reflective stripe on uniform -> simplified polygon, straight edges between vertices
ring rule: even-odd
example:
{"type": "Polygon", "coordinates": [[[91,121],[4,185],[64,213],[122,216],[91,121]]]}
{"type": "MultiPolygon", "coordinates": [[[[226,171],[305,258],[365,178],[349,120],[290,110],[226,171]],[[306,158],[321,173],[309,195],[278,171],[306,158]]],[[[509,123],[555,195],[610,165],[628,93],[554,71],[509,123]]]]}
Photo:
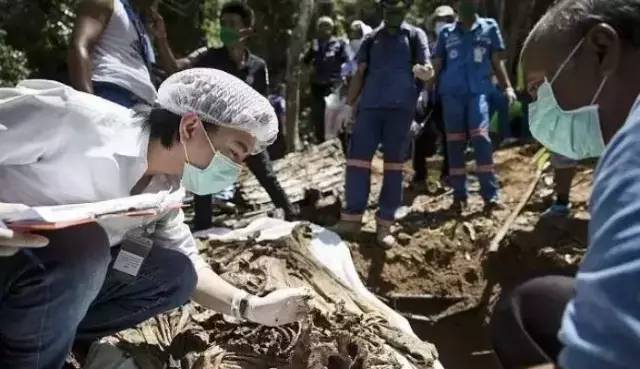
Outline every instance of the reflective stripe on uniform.
{"type": "Polygon", "coordinates": [[[365,169],[371,169],[371,162],[369,161],[354,159],[348,159],[347,162],[347,166],[351,167],[355,167],[365,169]]]}

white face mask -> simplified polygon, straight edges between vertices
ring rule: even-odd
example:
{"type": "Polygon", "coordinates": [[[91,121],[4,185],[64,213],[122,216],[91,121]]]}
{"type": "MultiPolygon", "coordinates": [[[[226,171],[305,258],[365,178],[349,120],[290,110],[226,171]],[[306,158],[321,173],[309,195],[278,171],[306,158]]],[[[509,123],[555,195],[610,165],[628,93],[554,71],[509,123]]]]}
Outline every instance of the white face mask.
{"type": "Polygon", "coordinates": [[[435,30],[437,37],[447,25],[449,25],[450,24],[442,21],[439,21],[435,23],[435,30]]]}

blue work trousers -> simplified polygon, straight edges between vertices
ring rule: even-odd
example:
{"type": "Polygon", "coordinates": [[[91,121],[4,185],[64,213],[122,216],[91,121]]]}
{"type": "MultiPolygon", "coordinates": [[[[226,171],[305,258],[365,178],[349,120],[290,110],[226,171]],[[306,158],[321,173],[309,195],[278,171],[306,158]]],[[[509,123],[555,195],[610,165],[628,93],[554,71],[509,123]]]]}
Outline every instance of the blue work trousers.
{"type": "Polygon", "coordinates": [[[413,110],[393,109],[362,109],[358,113],[353,131],[348,155],[345,193],[346,199],[346,205],[341,218],[347,221],[360,221],[366,209],[370,192],[371,162],[378,147],[381,143],[384,154],[384,174],[383,185],[379,200],[378,222],[389,223],[393,221],[397,209],[401,206],[402,196],[403,167],[406,156],[409,130],[414,114],[413,110]]]}
{"type": "Polygon", "coordinates": [[[489,107],[486,95],[446,95],[442,96],[445,127],[448,146],[450,169],[450,181],[454,191],[454,199],[459,200],[466,200],[468,196],[465,153],[469,139],[473,145],[476,161],[476,170],[481,186],[481,195],[485,201],[496,199],[498,195],[498,184],[493,165],[493,150],[491,140],[489,136],[489,107]]]}
{"type": "Polygon", "coordinates": [[[497,114],[499,134],[501,140],[507,139],[513,137],[513,133],[511,128],[511,124],[509,115],[510,111],[509,102],[503,91],[494,86],[494,87],[488,95],[488,99],[490,114],[490,119],[492,119],[495,114],[497,114]]]}
{"type": "Polygon", "coordinates": [[[86,346],[94,340],[134,326],[156,315],[186,303],[194,290],[197,278],[192,262],[184,255],[176,251],[155,246],[145,260],[135,281],[128,283],[120,282],[112,270],[113,261],[120,248],[109,248],[106,234],[101,227],[94,224],[74,227],[59,231],[44,233],[50,240],[48,247],[20,252],[12,257],[0,258],[0,368],[23,369],[61,369],[74,341],[86,346]]]}

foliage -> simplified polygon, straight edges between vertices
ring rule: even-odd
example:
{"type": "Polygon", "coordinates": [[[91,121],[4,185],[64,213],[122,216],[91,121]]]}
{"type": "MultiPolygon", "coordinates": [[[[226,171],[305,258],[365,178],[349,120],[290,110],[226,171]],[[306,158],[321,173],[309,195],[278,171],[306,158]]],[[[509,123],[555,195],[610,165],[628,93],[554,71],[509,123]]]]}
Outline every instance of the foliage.
{"type": "MultiPolygon", "coordinates": [[[[11,48],[22,51],[28,60],[27,67],[33,72],[33,76],[38,77],[63,79],[66,75],[64,66],[69,37],[71,33],[75,7],[78,0],[41,0],[37,1],[29,0],[0,0],[0,28],[5,30],[7,34],[5,41],[11,48]]],[[[3,63],[0,67],[3,71],[7,67],[3,63]]]]}
{"type": "Polygon", "coordinates": [[[6,33],[4,30],[0,30],[0,87],[6,87],[15,85],[18,81],[27,77],[29,73],[27,66],[26,68],[27,60],[24,53],[6,44],[5,40],[6,38],[6,33]]]}

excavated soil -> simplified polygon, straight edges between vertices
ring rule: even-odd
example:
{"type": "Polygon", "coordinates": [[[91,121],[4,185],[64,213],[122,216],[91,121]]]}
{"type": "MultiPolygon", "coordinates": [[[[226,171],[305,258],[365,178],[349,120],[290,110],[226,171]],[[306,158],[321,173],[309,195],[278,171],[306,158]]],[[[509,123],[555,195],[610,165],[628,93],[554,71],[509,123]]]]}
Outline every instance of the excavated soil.
{"type": "MultiPolygon", "coordinates": [[[[486,369],[499,368],[492,351],[487,332],[487,323],[492,307],[501,291],[510,289],[529,278],[545,274],[574,274],[584,254],[588,219],[587,208],[593,172],[593,168],[581,167],[571,190],[575,216],[566,220],[544,220],[539,216],[553,201],[553,177],[550,169],[545,172],[530,200],[511,226],[498,252],[488,253],[489,245],[524,194],[536,173],[531,160],[538,148],[526,146],[499,151],[494,154],[505,208],[489,214],[484,212],[477,179],[470,177],[471,196],[468,210],[460,217],[450,210],[451,192],[434,185],[440,163],[437,159],[429,161],[431,193],[417,193],[409,189],[405,193],[405,207],[394,229],[401,245],[395,249],[385,251],[375,246],[375,201],[381,185],[381,158],[374,160],[370,210],[365,217],[365,231],[356,238],[347,240],[358,272],[369,289],[408,318],[417,334],[425,341],[434,344],[446,369],[486,369]]],[[[429,368],[433,353],[430,345],[391,334],[385,322],[355,302],[358,298],[349,294],[322,269],[295,253],[283,254],[283,249],[270,244],[258,246],[251,244],[213,245],[204,248],[215,270],[231,281],[257,294],[264,294],[277,287],[306,284],[318,291],[333,291],[335,295],[323,293],[313,300],[314,312],[307,323],[277,329],[232,323],[193,304],[157,318],[112,339],[132,351],[135,356],[154,364],[149,368],[167,367],[172,369],[195,368],[322,368],[342,368],[395,367],[398,361],[389,360],[390,351],[397,350],[417,367],[429,368]]],[[[319,224],[328,225],[337,220],[341,204],[313,201],[304,204],[303,213],[319,224]]],[[[293,242],[294,249],[305,242],[293,242]]]]}
{"type": "MultiPolygon", "coordinates": [[[[391,297],[388,301],[408,317],[417,333],[424,339],[435,344],[439,351],[444,367],[450,369],[486,369],[499,368],[492,351],[488,336],[487,324],[493,305],[502,290],[507,291],[528,279],[547,274],[573,275],[586,249],[588,216],[587,207],[594,168],[581,167],[572,187],[574,216],[569,219],[541,219],[540,214],[553,202],[553,176],[550,168],[545,172],[530,200],[512,225],[497,253],[488,253],[489,244],[521,198],[535,176],[535,168],[531,160],[536,152],[537,147],[521,147],[496,152],[495,159],[501,186],[501,198],[506,208],[486,215],[478,191],[478,181],[470,177],[470,209],[460,217],[449,210],[452,202],[450,193],[428,195],[412,193],[410,189],[406,195],[406,215],[397,225],[397,232],[401,247],[387,251],[375,247],[375,221],[372,213],[365,217],[368,233],[349,242],[356,266],[366,284],[379,295],[391,297]]],[[[430,177],[439,178],[439,161],[429,161],[430,177]]],[[[374,178],[374,188],[379,185],[379,178],[374,178]]]]}

